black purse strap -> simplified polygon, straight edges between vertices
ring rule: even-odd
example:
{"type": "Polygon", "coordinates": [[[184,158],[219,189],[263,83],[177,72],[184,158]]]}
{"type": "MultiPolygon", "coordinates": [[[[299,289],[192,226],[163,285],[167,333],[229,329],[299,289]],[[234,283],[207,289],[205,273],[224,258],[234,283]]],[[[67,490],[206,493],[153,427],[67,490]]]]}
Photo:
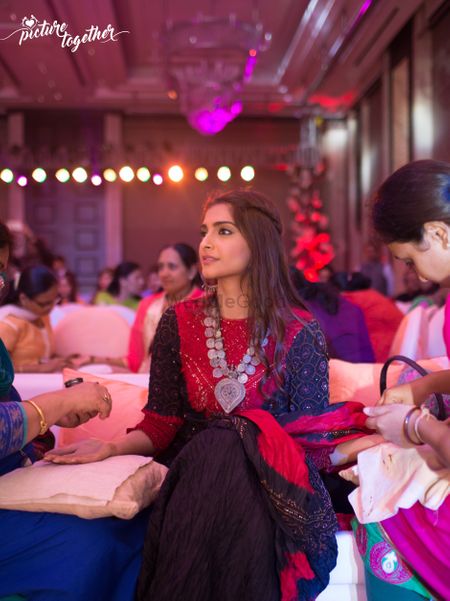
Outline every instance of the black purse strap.
{"type": "MultiPolygon", "coordinates": [[[[393,362],[397,361],[405,363],[415,370],[422,376],[426,376],[429,372],[426,370],[415,361],[403,355],[393,355],[383,365],[380,375],[380,394],[382,395],[386,389],[387,385],[387,372],[389,367],[393,362]]],[[[438,419],[442,421],[446,419],[446,414],[444,400],[442,394],[438,393],[433,393],[436,399],[438,410],[438,419]]]]}

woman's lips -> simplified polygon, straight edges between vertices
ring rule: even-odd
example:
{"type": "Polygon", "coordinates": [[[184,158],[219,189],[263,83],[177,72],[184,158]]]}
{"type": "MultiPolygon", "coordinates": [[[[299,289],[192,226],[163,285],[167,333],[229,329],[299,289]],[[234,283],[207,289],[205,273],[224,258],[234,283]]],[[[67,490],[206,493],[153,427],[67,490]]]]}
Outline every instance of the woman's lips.
{"type": "Polygon", "coordinates": [[[203,265],[207,265],[211,264],[216,261],[219,260],[213,257],[203,257],[202,259],[202,263],[203,265]]]}

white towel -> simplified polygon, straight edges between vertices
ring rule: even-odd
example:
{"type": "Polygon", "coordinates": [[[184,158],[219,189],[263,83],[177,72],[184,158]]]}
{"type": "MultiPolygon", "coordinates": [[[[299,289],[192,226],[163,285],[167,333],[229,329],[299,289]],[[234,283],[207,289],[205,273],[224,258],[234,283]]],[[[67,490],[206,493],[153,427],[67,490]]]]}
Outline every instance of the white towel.
{"type": "Polygon", "coordinates": [[[431,470],[424,459],[433,452],[428,447],[412,448],[405,449],[391,443],[383,443],[359,453],[358,458],[357,472],[360,485],[349,496],[349,500],[359,521],[363,523],[378,522],[393,516],[397,513],[399,508],[410,508],[418,501],[428,508],[435,510],[442,504],[450,491],[450,469],[431,470]]]}

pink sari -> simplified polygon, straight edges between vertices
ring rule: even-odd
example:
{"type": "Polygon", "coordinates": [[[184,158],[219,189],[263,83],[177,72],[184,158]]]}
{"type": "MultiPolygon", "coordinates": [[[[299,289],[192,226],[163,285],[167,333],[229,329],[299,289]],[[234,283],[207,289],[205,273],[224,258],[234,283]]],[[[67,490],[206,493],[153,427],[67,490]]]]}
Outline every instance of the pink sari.
{"type": "Polygon", "coordinates": [[[438,599],[450,599],[450,499],[448,496],[444,503],[435,511],[426,508],[418,502],[409,509],[400,509],[396,515],[380,523],[383,529],[404,560],[407,562],[430,592],[434,593],[438,599]]]}

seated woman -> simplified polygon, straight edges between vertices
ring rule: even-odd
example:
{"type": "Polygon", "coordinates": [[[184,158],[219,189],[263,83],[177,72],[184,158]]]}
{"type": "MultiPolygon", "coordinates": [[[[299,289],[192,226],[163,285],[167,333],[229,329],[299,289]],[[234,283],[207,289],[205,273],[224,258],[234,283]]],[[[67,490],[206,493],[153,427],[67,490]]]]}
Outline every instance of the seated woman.
{"type": "MultiPolygon", "coordinates": [[[[0,510],[0,529],[2,540],[0,547],[0,599],[18,594],[30,601],[77,601],[91,599],[98,601],[132,601],[139,568],[147,517],[145,511],[130,521],[107,518],[92,520],[84,520],[72,515],[0,510]]],[[[107,389],[98,384],[83,383],[73,387],[39,395],[27,401],[22,401],[13,386],[14,372],[8,352],[0,339],[0,488],[2,484],[1,476],[35,459],[33,440],[40,435],[44,435],[50,426],[75,427],[97,415],[105,419],[111,411],[111,398],[107,389]]],[[[5,274],[12,238],[4,224],[0,223],[0,297],[5,291],[5,274]]]]}
{"type": "Polygon", "coordinates": [[[16,302],[0,307],[0,337],[10,354],[16,371],[21,372],[45,373],[61,370],[66,364],[66,359],[54,356],[53,341],[53,333],[50,325],[49,314],[58,300],[57,278],[49,268],[40,265],[25,268],[20,276],[16,290],[13,296],[16,302]]]}
{"type": "MultiPolygon", "coordinates": [[[[211,599],[215,601],[272,601],[284,599],[312,600],[326,587],[337,557],[335,513],[317,470],[348,459],[349,449],[362,434],[365,418],[358,403],[328,405],[328,365],[325,339],[318,325],[307,312],[292,287],[283,250],[281,221],[274,205],[255,191],[233,191],[208,201],[201,226],[200,257],[204,279],[217,285],[208,296],[175,304],[162,314],[153,343],[149,398],[141,423],[124,437],[111,443],[89,440],[48,453],[47,459],[57,463],[89,462],[124,453],[155,454],[171,468],[151,514],[137,596],[140,601],[211,599]]],[[[372,440],[360,441],[368,446],[372,440]]]]}
{"type": "Polygon", "coordinates": [[[58,305],[65,305],[71,303],[75,303],[84,304],[83,299],[79,297],[78,292],[78,283],[76,275],[70,271],[66,271],[63,273],[58,274],[58,292],[59,298],[58,305]]]}
{"type": "Polygon", "coordinates": [[[103,269],[98,273],[96,288],[92,297],[89,304],[97,304],[97,296],[101,293],[106,292],[113,279],[114,271],[111,267],[107,267],[103,269]]]}
{"type": "Polygon", "coordinates": [[[364,316],[361,309],[344,298],[334,288],[327,284],[310,282],[305,279],[302,273],[295,268],[291,268],[291,277],[299,295],[313,315],[318,321],[326,337],[330,357],[354,363],[373,363],[375,359],[364,316]]]}
{"type": "Polygon", "coordinates": [[[164,247],[161,251],[158,258],[157,271],[163,290],[141,301],[138,307],[135,320],[130,335],[128,356],[126,362],[131,371],[149,371],[149,356],[150,350],[160,318],[167,308],[184,299],[200,297],[202,293],[199,288],[200,280],[198,273],[198,255],[192,247],[184,243],[177,243],[164,247]]]}
{"type": "MultiPolygon", "coordinates": [[[[450,286],[450,164],[431,160],[411,162],[399,169],[382,184],[375,197],[372,214],[374,228],[388,246],[394,256],[413,268],[421,279],[436,282],[445,287],[450,286]]],[[[367,566],[369,571],[370,601],[385,599],[450,599],[450,589],[448,577],[450,569],[449,553],[450,543],[450,500],[448,495],[442,505],[434,512],[417,502],[409,509],[399,509],[397,514],[381,523],[380,541],[399,565],[401,557],[406,561],[409,571],[409,591],[402,588],[397,594],[391,583],[406,587],[405,580],[396,580],[396,571],[384,571],[375,565],[367,566]]],[[[378,430],[385,438],[403,446],[427,444],[435,451],[434,467],[450,466],[450,422],[438,422],[422,404],[432,392],[450,393],[450,371],[443,371],[428,375],[416,381],[386,390],[380,401],[381,406],[364,409],[369,416],[367,425],[378,430]]]]}
{"type": "Polygon", "coordinates": [[[114,269],[113,278],[106,291],[96,293],[94,304],[99,305],[109,305],[113,304],[120,305],[136,310],[141,299],[140,293],[142,292],[144,285],[144,279],[139,264],[132,262],[122,262],[114,269]]]}

